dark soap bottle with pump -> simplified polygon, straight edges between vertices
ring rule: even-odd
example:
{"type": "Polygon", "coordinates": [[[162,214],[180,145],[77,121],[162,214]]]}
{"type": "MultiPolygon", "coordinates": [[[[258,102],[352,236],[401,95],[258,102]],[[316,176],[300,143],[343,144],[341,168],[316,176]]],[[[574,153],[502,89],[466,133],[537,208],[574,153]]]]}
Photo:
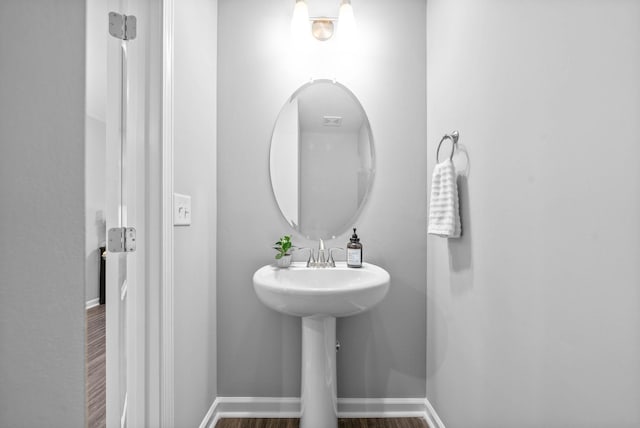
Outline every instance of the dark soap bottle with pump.
{"type": "Polygon", "coordinates": [[[353,234],[350,239],[350,241],[347,245],[347,251],[346,249],[347,257],[347,266],[353,268],[358,268],[362,267],[362,249],[363,247],[356,233],[356,228],[353,228],[353,234]]]}

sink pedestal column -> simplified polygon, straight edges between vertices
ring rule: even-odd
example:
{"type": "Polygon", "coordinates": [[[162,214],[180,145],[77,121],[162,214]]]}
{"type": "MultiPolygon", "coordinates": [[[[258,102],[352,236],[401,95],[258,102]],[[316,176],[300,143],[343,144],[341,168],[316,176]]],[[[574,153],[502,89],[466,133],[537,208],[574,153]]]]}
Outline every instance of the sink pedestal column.
{"type": "Polygon", "coordinates": [[[301,386],[301,413],[300,428],[338,428],[337,414],[336,355],[336,318],[331,316],[312,317],[302,317],[302,363],[301,386]]]}

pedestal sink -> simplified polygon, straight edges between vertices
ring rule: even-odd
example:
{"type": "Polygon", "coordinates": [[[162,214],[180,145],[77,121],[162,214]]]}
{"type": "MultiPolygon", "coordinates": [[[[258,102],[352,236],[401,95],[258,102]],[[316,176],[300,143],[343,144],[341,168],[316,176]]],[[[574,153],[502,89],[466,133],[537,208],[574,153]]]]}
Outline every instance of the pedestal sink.
{"type": "Polygon", "coordinates": [[[300,428],[337,428],[336,364],[336,344],[335,333],[336,317],[344,317],[360,313],[373,307],[383,299],[389,288],[390,277],[387,271],[373,264],[363,263],[362,268],[348,268],[345,263],[336,263],[336,267],[318,268],[309,268],[303,263],[293,263],[290,268],[282,269],[272,265],[264,266],[256,271],[253,277],[254,288],[260,300],[267,306],[282,313],[302,317],[302,375],[300,428]]]}

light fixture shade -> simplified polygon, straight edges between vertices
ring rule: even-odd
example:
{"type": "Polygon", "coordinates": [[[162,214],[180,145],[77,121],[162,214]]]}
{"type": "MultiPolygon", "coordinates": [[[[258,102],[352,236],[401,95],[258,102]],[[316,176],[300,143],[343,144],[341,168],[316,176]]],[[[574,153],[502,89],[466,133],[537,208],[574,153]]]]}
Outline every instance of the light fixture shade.
{"type": "Polygon", "coordinates": [[[350,0],[342,0],[339,11],[338,28],[338,36],[341,40],[346,41],[354,41],[356,34],[356,25],[352,6],[350,0]]]}
{"type": "Polygon", "coordinates": [[[291,24],[291,37],[295,40],[302,40],[309,35],[310,28],[309,17],[307,4],[306,4],[305,0],[296,0],[292,19],[291,24]]]}
{"type": "Polygon", "coordinates": [[[312,23],[312,34],[317,40],[321,41],[325,41],[329,39],[333,36],[334,30],[334,25],[332,20],[326,19],[314,19],[312,23]]]}

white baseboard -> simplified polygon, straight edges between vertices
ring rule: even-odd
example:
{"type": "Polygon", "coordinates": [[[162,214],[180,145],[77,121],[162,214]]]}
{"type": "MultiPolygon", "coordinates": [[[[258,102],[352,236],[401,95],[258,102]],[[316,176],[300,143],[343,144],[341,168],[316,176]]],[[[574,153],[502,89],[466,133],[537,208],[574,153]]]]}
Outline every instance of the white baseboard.
{"type": "Polygon", "coordinates": [[[445,428],[444,424],[429,401],[426,397],[424,401],[425,409],[424,418],[427,422],[429,428],[445,428]]]}
{"type": "MultiPolygon", "coordinates": [[[[300,398],[294,397],[218,397],[213,403],[200,424],[200,428],[214,428],[216,423],[222,418],[295,418],[300,417],[300,398]]],[[[423,398],[372,398],[368,399],[354,398],[338,398],[338,416],[348,418],[368,417],[372,418],[387,417],[422,417],[428,421],[430,428],[445,428],[441,421],[427,400],[423,398]]]]}
{"type": "Polygon", "coordinates": [[[97,306],[100,304],[100,300],[99,298],[95,298],[88,301],[86,301],[86,309],[89,309],[97,306]]]}
{"type": "Polygon", "coordinates": [[[382,418],[405,417],[423,417],[425,413],[424,398],[371,398],[367,399],[359,398],[338,398],[338,416],[346,418],[382,418]]]}
{"type": "Polygon", "coordinates": [[[216,410],[218,405],[218,399],[216,398],[208,410],[198,428],[213,428],[216,424],[220,418],[216,410]]]}

